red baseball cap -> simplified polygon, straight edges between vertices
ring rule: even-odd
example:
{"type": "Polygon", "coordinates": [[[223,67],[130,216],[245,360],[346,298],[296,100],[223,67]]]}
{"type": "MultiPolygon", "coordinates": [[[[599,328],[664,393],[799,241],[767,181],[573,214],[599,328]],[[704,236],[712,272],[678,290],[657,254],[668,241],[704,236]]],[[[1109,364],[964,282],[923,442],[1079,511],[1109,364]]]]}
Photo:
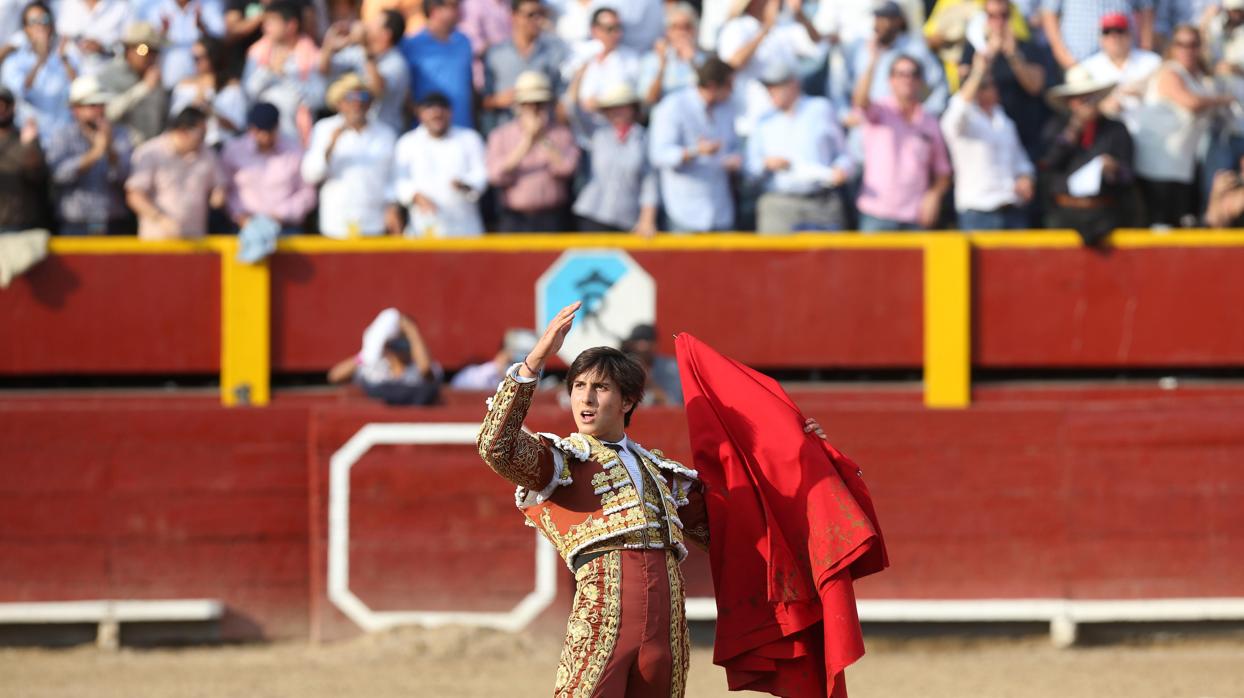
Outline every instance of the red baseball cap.
{"type": "Polygon", "coordinates": [[[1130,22],[1129,18],[1125,13],[1108,13],[1101,18],[1100,28],[1103,30],[1110,29],[1121,29],[1126,31],[1130,30],[1130,22]]]}

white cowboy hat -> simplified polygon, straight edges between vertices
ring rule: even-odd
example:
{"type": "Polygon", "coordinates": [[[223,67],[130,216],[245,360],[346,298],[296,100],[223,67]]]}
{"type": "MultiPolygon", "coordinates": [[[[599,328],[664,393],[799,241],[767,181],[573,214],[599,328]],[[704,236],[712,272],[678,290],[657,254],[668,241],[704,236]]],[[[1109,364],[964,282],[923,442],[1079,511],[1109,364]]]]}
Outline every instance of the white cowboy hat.
{"type": "Polygon", "coordinates": [[[1109,80],[1102,80],[1094,78],[1088,69],[1081,65],[1076,65],[1066,71],[1063,84],[1050,88],[1046,93],[1047,102],[1056,109],[1063,110],[1065,106],[1066,99],[1075,96],[1086,96],[1103,94],[1114,88],[1117,82],[1109,80]]]}
{"type": "Polygon", "coordinates": [[[85,75],[75,78],[70,86],[69,95],[69,104],[79,106],[102,105],[110,102],[110,97],[103,88],[98,78],[92,75],[85,75]]]}

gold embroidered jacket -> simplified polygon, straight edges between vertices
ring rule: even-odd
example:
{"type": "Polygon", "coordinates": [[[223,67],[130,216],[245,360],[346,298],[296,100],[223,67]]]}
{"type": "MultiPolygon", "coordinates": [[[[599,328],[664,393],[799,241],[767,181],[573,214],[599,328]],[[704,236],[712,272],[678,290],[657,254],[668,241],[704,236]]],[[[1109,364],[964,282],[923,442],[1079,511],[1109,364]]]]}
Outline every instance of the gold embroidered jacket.
{"type": "Polygon", "coordinates": [[[517,486],[516,503],[532,526],[540,529],[570,567],[578,554],[628,548],[674,549],[681,560],[688,553],[683,541],[687,538],[706,548],[708,541],[707,512],[696,472],[664,457],[659,450],[648,450],[632,442],[632,449],[642,466],[643,500],[619,454],[589,435],[575,434],[563,439],[549,434],[531,435],[521,429],[535,389],[535,382],[520,383],[507,375],[492,398],[478,438],[479,453],[489,467],[517,486]]]}

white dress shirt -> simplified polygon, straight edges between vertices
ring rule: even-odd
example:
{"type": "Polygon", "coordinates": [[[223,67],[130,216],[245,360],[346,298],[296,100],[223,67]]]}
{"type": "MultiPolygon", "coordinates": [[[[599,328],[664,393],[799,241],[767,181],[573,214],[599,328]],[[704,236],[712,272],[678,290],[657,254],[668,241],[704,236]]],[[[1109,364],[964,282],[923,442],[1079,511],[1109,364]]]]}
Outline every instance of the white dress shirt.
{"type": "MultiPolygon", "coordinates": [[[[56,18],[56,33],[73,41],[84,39],[92,40],[102,45],[105,51],[119,52],[121,39],[126,28],[134,17],[129,3],[124,0],[98,0],[94,6],[89,6],[86,0],[63,0],[56,18]]],[[[69,50],[70,56],[77,59],[81,75],[96,74],[111,58],[104,54],[81,54],[75,42],[69,50]]]]}
{"type": "Polygon", "coordinates": [[[481,235],[484,231],[477,201],[487,186],[483,140],[474,130],[451,126],[441,138],[433,137],[426,127],[421,126],[403,135],[397,142],[395,160],[395,194],[397,202],[408,208],[410,221],[407,236],[424,237],[473,237],[481,235]],[[430,199],[437,209],[435,213],[426,213],[413,204],[416,193],[430,199]],[[455,181],[467,185],[469,191],[464,192],[454,186],[455,181]]]}
{"type": "Polygon", "coordinates": [[[306,182],[320,185],[319,228],[323,236],[344,239],[354,235],[377,236],[385,234],[385,206],[393,200],[390,184],[396,138],[391,128],[375,121],[369,121],[361,131],[347,128],[337,140],[330,158],[325,155],[334,133],[345,123],[340,114],[317,121],[312,131],[310,144],[302,162],[301,173],[306,182]]]}
{"type": "Polygon", "coordinates": [[[975,103],[969,103],[956,94],[951,99],[940,123],[956,175],[954,191],[956,211],[994,211],[1005,206],[1020,204],[1015,191],[1015,181],[1021,176],[1031,176],[1035,170],[1020,141],[1014,124],[998,104],[987,114],[975,103]]]}
{"type": "Polygon", "coordinates": [[[587,66],[579,86],[579,98],[581,103],[598,98],[609,89],[623,83],[635,88],[639,79],[641,58],[639,54],[624,46],[620,46],[603,58],[598,58],[602,48],[598,41],[592,40],[575,47],[572,59],[568,62],[566,67],[569,72],[563,71],[564,82],[568,85],[580,67],[586,62],[587,66]]]}

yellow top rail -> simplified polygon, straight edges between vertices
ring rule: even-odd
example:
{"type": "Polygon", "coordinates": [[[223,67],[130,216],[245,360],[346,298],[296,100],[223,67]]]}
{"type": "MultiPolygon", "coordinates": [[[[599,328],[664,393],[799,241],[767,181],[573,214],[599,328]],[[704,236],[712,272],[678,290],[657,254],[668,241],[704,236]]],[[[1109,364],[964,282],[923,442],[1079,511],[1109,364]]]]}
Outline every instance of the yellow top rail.
{"type": "MultiPolygon", "coordinates": [[[[278,241],[278,252],[300,254],[415,252],[558,252],[569,249],[614,248],[636,251],[693,251],[876,250],[897,249],[922,251],[924,262],[924,369],[925,403],[928,407],[961,408],[971,404],[971,340],[971,249],[1072,249],[1084,247],[1079,235],[1070,230],[961,233],[956,231],[905,233],[809,233],[780,236],[733,233],[693,235],[662,234],[650,240],[627,234],[583,234],[495,235],[466,239],[419,239],[384,237],[338,240],[315,236],[290,236],[278,241]]],[[[134,238],[53,238],[50,245],[53,254],[218,254],[221,263],[221,398],[225,405],[263,405],[269,401],[270,275],[267,263],[251,265],[237,262],[238,239],[234,236],[213,236],[191,241],[145,241],[134,238]]],[[[1213,247],[1244,247],[1244,230],[1195,229],[1166,231],[1118,230],[1108,239],[1108,246],[1123,249],[1213,247]]]]}

